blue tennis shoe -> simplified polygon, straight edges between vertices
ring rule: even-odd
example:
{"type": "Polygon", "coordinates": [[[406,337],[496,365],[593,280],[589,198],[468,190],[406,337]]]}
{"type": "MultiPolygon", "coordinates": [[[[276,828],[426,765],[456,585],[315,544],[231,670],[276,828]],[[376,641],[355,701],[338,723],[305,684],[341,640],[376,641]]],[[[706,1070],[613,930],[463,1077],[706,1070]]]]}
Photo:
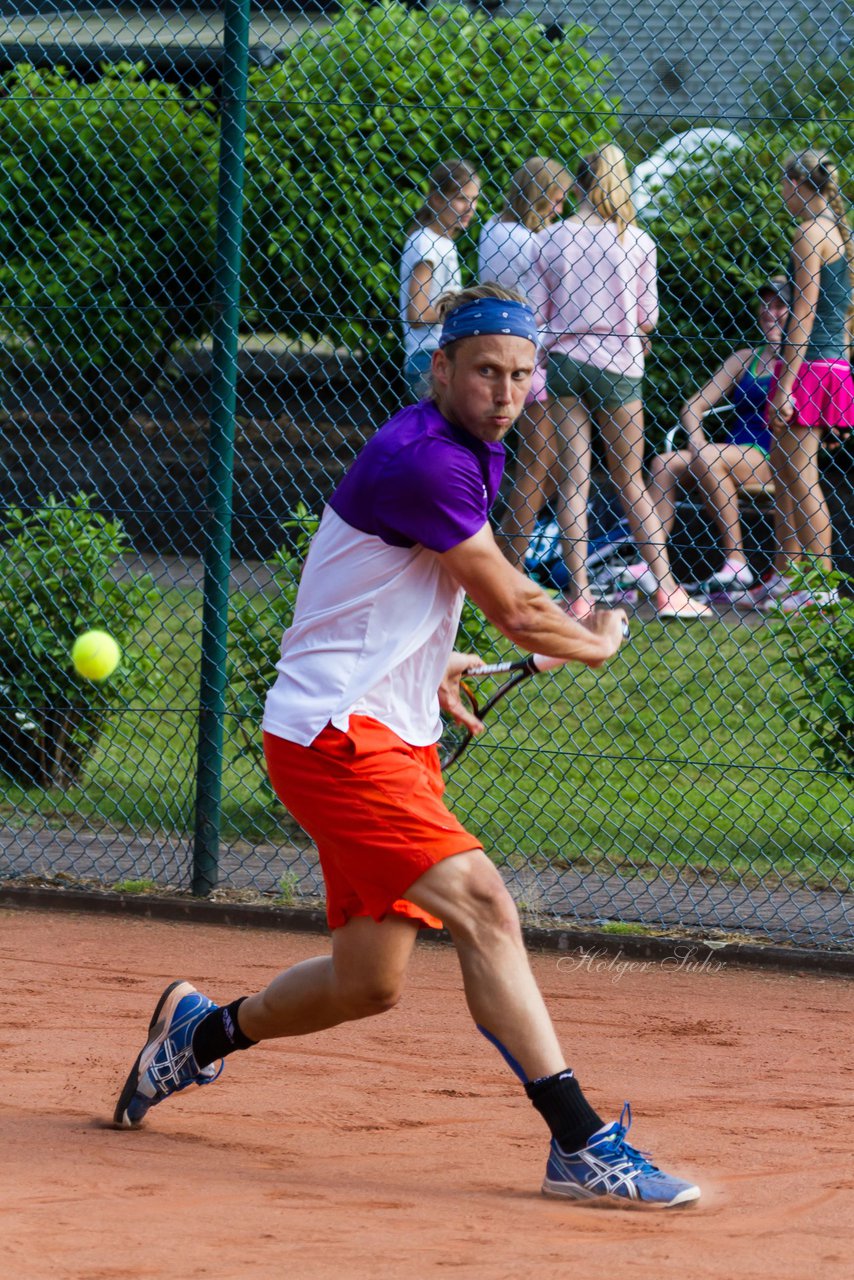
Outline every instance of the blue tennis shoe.
{"type": "Polygon", "coordinates": [[[694,1202],[701,1196],[699,1187],[665,1173],[650,1163],[645,1154],[630,1146],[625,1140],[631,1121],[631,1106],[626,1102],[619,1121],[602,1128],[592,1135],[586,1147],[574,1153],[565,1153],[553,1138],[542,1191],[544,1195],[600,1204],[606,1202],[623,1207],[674,1207],[694,1202]]]}
{"type": "Polygon", "coordinates": [[[223,1062],[199,1068],[192,1051],[192,1036],[200,1021],[217,1006],[189,983],[178,981],[171,984],[160,997],[149,1026],[149,1036],[126,1081],[118,1100],[114,1114],[114,1124],[124,1128],[134,1128],[140,1124],[151,1107],[192,1084],[205,1085],[216,1079],[223,1069],[223,1062]]]}

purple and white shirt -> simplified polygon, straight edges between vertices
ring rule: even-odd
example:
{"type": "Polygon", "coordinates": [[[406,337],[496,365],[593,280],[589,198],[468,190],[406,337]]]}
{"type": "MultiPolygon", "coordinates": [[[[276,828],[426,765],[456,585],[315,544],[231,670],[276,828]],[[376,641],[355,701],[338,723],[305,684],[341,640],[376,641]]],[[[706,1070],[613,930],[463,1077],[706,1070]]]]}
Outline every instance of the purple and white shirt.
{"type": "Polygon", "coordinates": [[[504,445],[482,441],[446,420],[431,401],[423,401],[398,413],[367,442],[327,505],[303,568],[292,626],[284,633],[277,680],[267,696],[263,730],[308,747],[328,723],[346,732],[351,714],[371,715],[413,746],[437,742],[441,729],[437,691],[454,645],[464,594],[432,552],[446,552],[483,528],[500,483],[504,462],[504,445]]]}

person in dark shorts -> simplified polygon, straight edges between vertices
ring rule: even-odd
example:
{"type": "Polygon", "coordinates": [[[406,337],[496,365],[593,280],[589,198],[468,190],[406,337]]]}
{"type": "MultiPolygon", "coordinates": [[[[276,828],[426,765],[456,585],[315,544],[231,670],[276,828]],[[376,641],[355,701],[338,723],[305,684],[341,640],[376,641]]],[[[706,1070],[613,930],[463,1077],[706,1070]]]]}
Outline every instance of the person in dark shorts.
{"type": "Polygon", "coordinates": [[[567,477],[560,487],[556,513],[562,530],[565,561],[569,576],[567,609],[581,619],[593,609],[587,570],[588,513],[594,424],[599,430],[610,475],[639,552],[653,580],[655,606],[660,617],[687,620],[712,617],[709,606],[691,598],[674,579],[669,562],[665,536],[643,472],[645,439],[642,387],[646,349],[659,315],[655,242],[637,224],[625,156],[612,144],[584,158],[576,176],[577,209],[574,215],[540,233],[541,247],[535,265],[544,301],[541,308],[549,396],[555,398],[554,422],[562,438],[561,460],[567,477]]]}

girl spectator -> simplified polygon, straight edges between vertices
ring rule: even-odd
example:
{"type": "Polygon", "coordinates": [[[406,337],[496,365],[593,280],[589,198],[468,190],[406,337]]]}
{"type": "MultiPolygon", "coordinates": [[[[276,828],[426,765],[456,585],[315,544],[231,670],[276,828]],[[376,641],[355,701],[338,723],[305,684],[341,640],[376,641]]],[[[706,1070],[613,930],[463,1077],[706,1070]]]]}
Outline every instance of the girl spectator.
{"type": "Polygon", "coordinates": [[[480,190],[480,179],[469,161],[454,158],[436,166],[429,175],[427,200],[416,215],[407,235],[402,255],[400,289],[400,310],[403,323],[405,358],[404,372],[409,392],[416,401],[428,391],[425,376],[429,371],[433,352],[437,349],[442,326],[435,303],[442,294],[462,289],[461,271],[454,240],[467,228],[475,214],[480,190]]]}
{"type": "Polygon", "coordinates": [[[834,164],[829,156],[810,150],[790,158],[783,169],[782,198],[796,223],[789,272],[792,289],[792,305],[770,401],[769,422],[773,437],[771,460],[777,488],[777,556],[774,574],[758,589],[756,603],[766,606],[777,601],[786,613],[828,602],[828,594],[791,589],[785,575],[792,564],[807,560],[811,567],[830,569],[831,523],[819,476],[818,455],[821,442],[845,436],[854,424],[854,387],[849,360],[854,276],[854,241],[834,164]]]}
{"type": "Polygon", "coordinates": [[[579,619],[593,611],[587,576],[587,508],[590,484],[592,427],[594,419],[602,436],[608,468],[640,553],[657,581],[655,601],[659,616],[689,619],[712,616],[708,606],[691,599],[673,578],[668,559],[664,531],[643,477],[644,423],[641,393],[645,349],[658,317],[656,250],[651,238],[637,227],[625,157],[613,144],[584,158],[576,178],[577,210],[574,216],[543,232],[537,268],[543,290],[548,393],[559,401],[556,424],[563,435],[562,459],[566,472],[558,508],[571,584],[568,608],[579,619]]]}
{"type": "Polygon", "coordinates": [[[758,347],[736,350],[682,408],[680,419],[689,443],[687,449],[656,455],[650,466],[650,492],[656,504],[665,534],[669,539],[674,523],[678,490],[695,487],[719,529],[725,558],[723,566],[701,585],[704,594],[743,593],[754,584],[744,551],[739,510],[739,490],[749,485],[768,486],[773,480],[770,464],[771,434],[767,424],[768,402],[773,370],[779,357],[788,311],[789,288],[785,277],[773,277],[758,290],[758,318],[763,341],[758,347]],[[732,409],[731,425],[723,442],[708,441],[702,423],[704,415],[729,399],[732,409]]]}
{"type": "MultiPolygon", "coordinates": [[[[537,310],[539,281],[533,265],[539,248],[538,233],[562,215],[565,198],[573,183],[566,170],[554,160],[535,155],[515,172],[511,180],[502,212],[487,221],[480,234],[478,278],[480,282],[493,281],[507,288],[521,291],[537,310]]],[[[523,564],[533,530],[536,515],[542,504],[542,490],[557,460],[554,426],[548,411],[545,369],[540,365],[535,371],[525,410],[516,425],[518,440],[513,488],[509,498],[505,527],[514,563],[523,564]]]]}

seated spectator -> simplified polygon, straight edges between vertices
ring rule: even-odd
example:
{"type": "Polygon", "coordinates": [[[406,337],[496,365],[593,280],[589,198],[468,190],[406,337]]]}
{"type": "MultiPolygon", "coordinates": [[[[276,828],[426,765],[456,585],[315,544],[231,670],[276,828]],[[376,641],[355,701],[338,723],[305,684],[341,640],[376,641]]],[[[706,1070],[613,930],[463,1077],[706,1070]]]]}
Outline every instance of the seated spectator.
{"type": "Polygon", "coordinates": [[[650,467],[650,491],[668,539],[673,529],[678,491],[695,488],[719,531],[724,558],[724,564],[700,586],[705,594],[745,591],[753,585],[754,576],[745,559],[739,507],[739,491],[752,486],[765,487],[773,481],[769,458],[772,437],[766,422],[772,375],[782,341],[789,308],[789,290],[785,276],[772,278],[759,289],[758,318],[763,341],[758,347],[736,350],[683,407],[679,418],[689,441],[685,449],[656,455],[650,467]],[[732,416],[723,442],[709,441],[703,426],[704,415],[729,400],[732,416]]]}

